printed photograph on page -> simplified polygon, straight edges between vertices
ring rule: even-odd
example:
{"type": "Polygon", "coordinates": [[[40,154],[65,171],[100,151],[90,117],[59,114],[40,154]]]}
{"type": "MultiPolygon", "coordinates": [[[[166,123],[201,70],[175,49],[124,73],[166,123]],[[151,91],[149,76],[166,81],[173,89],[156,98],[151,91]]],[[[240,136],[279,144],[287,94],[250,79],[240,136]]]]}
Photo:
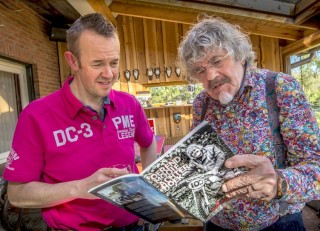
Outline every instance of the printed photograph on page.
{"type": "Polygon", "coordinates": [[[224,181],[244,172],[240,169],[228,169],[224,167],[225,160],[233,155],[231,151],[225,144],[208,123],[203,122],[195,128],[196,132],[189,134],[186,139],[182,139],[177,145],[164,154],[164,157],[154,165],[146,172],[143,173],[144,178],[165,194],[181,207],[200,220],[206,221],[219,211],[221,210],[226,200],[222,191],[221,187],[224,181]]]}

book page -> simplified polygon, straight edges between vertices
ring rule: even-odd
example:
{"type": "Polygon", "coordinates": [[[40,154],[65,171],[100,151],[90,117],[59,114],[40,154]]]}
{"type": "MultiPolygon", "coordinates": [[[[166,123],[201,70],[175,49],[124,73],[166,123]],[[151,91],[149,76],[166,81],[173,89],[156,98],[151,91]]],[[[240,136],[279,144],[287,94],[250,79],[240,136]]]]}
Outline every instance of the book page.
{"type": "Polygon", "coordinates": [[[204,222],[208,220],[215,214],[220,211],[227,200],[222,192],[221,187],[225,180],[234,177],[244,172],[240,169],[228,169],[224,167],[224,161],[234,155],[229,148],[205,120],[190,133],[160,157],[157,161],[142,172],[143,177],[150,183],[170,198],[175,203],[196,218],[204,222]]]}
{"type": "Polygon", "coordinates": [[[129,211],[138,216],[149,222],[154,224],[169,220],[175,220],[184,217],[184,214],[179,211],[168,199],[166,196],[151,186],[142,179],[140,175],[134,174],[129,174],[114,179],[90,190],[89,192],[117,206],[124,208],[129,211]]]}

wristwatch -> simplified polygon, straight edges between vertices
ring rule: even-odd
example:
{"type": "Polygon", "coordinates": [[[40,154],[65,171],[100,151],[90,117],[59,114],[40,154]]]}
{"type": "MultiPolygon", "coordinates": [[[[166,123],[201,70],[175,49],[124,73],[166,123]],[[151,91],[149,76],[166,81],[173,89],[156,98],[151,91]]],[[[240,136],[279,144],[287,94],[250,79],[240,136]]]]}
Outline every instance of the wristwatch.
{"type": "Polygon", "coordinates": [[[287,183],[285,179],[280,172],[276,170],[277,174],[277,194],[275,198],[273,199],[281,199],[283,196],[287,191],[287,183]]]}

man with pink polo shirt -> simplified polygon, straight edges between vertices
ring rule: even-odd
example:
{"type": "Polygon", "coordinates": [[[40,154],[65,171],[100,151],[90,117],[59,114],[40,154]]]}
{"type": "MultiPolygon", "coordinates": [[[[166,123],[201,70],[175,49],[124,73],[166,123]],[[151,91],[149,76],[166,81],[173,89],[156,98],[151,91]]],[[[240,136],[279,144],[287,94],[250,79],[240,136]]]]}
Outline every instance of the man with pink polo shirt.
{"type": "Polygon", "coordinates": [[[83,231],[108,230],[115,231],[142,230],[142,226],[137,225],[138,218],[124,210],[114,206],[88,193],[89,189],[110,179],[111,176],[127,174],[126,170],[111,167],[120,163],[131,165],[134,172],[138,172],[134,159],[134,144],[135,140],[140,146],[142,167],[146,167],[156,159],[156,143],[143,109],[135,97],[112,89],[118,75],[120,48],[118,37],[115,27],[99,14],[89,14],[78,19],[67,31],[68,51],[64,53],[66,59],[75,74],[65,82],[62,88],[51,94],[29,104],[20,115],[14,136],[12,146],[3,176],[8,182],[8,199],[14,206],[26,208],[41,208],[43,217],[50,230],[76,230],[83,231]]]}

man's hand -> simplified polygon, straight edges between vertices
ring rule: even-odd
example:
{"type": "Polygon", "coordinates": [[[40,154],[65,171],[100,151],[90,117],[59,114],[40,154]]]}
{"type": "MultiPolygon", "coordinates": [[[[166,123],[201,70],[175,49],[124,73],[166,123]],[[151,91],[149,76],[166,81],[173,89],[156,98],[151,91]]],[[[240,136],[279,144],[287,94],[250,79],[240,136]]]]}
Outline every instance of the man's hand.
{"type": "Polygon", "coordinates": [[[227,168],[246,167],[249,171],[234,178],[224,183],[222,187],[223,192],[225,192],[227,197],[244,196],[268,201],[272,200],[277,194],[277,174],[271,162],[267,157],[249,154],[245,154],[243,155],[236,155],[226,160],[225,165],[227,168]]]}
{"type": "Polygon", "coordinates": [[[82,180],[79,180],[79,184],[78,188],[80,193],[81,192],[85,194],[81,196],[78,197],[82,198],[93,199],[97,199],[97,197],[89,193],[88,192],[89,189],[96,186],[100,184],[108,181],[118,176],[124,175],[129,173],[126,169],[110,168],[102,168],[98,170],[95,173],[88,177],[82,180]]]}
{"type": "Polygon", "coordinates": [[[88,190],[93,187],[110,180],[116,176],[127,174],[129,172],[125,169],[109,168],[101,168],[94,173],[90,176],[83,179],[59,183],[53,184],[46,183],[34,181],[26,183],[16,182],[9,182],[8,187],[8,192],[10,203],[17,207],[30,208],[46,208],[54,206],[74,200],[79,198],[86,199],[97,199],[99,198],[88,192],[88,190]]]}

